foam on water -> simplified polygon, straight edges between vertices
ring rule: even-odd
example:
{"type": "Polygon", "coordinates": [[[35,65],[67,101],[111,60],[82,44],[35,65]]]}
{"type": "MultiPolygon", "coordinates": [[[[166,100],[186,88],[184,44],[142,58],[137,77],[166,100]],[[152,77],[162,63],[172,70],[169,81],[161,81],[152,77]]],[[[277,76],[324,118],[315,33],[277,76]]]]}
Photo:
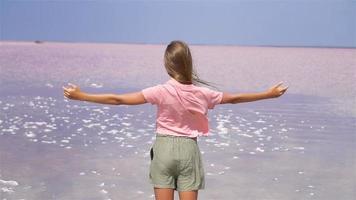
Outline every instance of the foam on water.
{"type": "Polygon", "coordinates": [[[17,181],[12,180],[8,180],[8,181],[0,179],[0,189],[1,193],[10,193],[8,194],[14,193],[14,189],[19,185],[17,181]]]}

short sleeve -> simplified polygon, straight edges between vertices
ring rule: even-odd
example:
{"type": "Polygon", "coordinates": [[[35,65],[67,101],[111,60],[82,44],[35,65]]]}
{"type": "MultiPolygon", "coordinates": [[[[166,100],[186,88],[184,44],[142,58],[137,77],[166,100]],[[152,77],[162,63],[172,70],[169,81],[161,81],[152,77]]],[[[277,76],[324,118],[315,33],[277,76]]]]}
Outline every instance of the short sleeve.
{"type": "Polygon", "coordinates": [[[215,106],[216,105],[221,103],[223,95],[223,92],[219,91],[211,90],[212,89],[207,89],[208,103],[208,107],[209,109],[213,109],[215,106]]]}
{"type": "Polygon", "coordinates": [[[160,103],[161,95],[161,85],[158,85],[150,87],[144,89],[141,91],[146,101],[152,104],[158,104],[160,103]]]}

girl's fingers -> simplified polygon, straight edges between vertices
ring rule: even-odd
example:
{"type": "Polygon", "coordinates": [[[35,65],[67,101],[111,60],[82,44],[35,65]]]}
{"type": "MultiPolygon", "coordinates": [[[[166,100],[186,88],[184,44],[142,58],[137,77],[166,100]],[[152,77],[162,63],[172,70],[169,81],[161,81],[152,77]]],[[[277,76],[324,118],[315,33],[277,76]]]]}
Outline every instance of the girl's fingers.
{"type": "Polygon", "coordinates": [[[283,88],[280,92],[283,93],[281,94],[285,93],[288,87],[283,88]]]}
{"type": "Polygon", "coordinates": [[[275,87],[277,87],[277,88],[284,83],[282,81],[278,83],[278,85],[277,83],[275,87]]]}
{"type": "Polygon", "coordinates": [[[63,86],[61,87],[65,90],[63,91],[70,92],[71,92],[75,90],[77,88],[73,88],[71,84],[70,88],[67,88],[63,86]]]}
{"type": "Polygon", "coordinates": [[[74,89],[69,89],[65,88],[64,91],[69,93],[70,92],[74,89]]]}
{"type": "Polygon", "coordinates": [[[71,83],[67,83],[74,88],[78,87],[77,86],[71,83]]]}
{"type": "Polygon", "coordinates": [[[286,87],[281,87],[279,88],[281,92],[282,91],[283,91],[287,89],[286,87]]]}

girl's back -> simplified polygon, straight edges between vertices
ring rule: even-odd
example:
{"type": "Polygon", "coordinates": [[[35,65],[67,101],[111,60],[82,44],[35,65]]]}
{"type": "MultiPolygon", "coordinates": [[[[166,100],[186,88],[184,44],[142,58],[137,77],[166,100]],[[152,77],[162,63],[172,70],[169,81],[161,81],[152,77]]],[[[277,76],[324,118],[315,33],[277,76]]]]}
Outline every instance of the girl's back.
{"type": "Polygon", "coordinates": [[[147,102],[158,106],[157,112],[156,127],[157,133],[178,136],[196,137],[204,135],[207,136],[209,132],[208,119],[207,117],[208,109],[213,109],[215,105],[221,103],[223,93],[221,92],[215,91],[205,87],[201,87],[191,84],[183,84],[172,78],[164,84],[162,84],[147,88],[142,90],[142,93],[147,102]]]}

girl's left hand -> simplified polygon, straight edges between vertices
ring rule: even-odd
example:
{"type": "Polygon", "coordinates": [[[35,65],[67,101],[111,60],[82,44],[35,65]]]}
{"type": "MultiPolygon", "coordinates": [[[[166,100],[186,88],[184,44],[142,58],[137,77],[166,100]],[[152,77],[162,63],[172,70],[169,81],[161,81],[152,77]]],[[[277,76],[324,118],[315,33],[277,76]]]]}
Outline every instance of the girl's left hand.
{"type": "Polygon", "coordinates": [[[275,98],[280,96],[284,94],[288,88],[288,86],[286,87],[282,87],[280,86],[284,83],[282,82],[279,83],[272,87],[267,90],[267,93],[270,98],[275,98]]]}
{"type": "Polygon", "coordinates": [[[80,100],[80,98],[82,94],[82,92],[81,92],[79,87],[73,84],[69,83],[68,82],[69,87],[68,88],[64,87],[63,86],[64,92],[64,96],[68,98],[68,99],[79,100],[80,100]]]}

